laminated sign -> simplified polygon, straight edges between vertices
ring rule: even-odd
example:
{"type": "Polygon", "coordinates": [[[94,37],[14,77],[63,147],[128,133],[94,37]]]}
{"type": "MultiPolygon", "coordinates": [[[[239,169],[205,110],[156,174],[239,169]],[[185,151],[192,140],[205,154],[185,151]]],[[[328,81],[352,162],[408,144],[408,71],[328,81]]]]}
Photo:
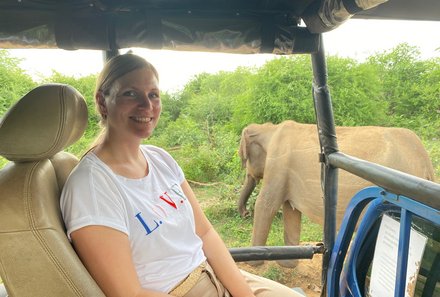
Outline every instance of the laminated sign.
{"type": "MultiPolygon", "coordinates": [[[[398,250],[400,223],[388,216],[384,214],[380,227],[376,244],[372,267],[369,295],[371,297],[394,296],[396,273],[398,250]]],[[[415,230],[411,228],[409,247],[408,262],[406,278],[405,297],[411,297],[413,296],[419,270],[427,239],[426,237],[415,230]]]]}

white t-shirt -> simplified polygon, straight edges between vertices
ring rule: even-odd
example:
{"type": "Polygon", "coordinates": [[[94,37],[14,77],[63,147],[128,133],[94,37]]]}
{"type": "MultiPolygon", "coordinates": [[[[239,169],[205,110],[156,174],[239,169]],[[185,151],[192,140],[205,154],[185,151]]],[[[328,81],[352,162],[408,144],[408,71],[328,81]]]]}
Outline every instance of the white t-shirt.
{"type": "Polygon", "coordinates": [[[143,288],[164,292],[168,292],[206,259],[202,249],[202,242],[195,232],[195,224],[193,211],[180,186],[184,180],[184,175],[181,169],[172,157],[162,149],[149,145],[142,145],[141,149],[149,165],[149,175],[140,179],[130,179],[117,175],[93,153],[88,153],[71,173],[64,187],[60,203],[64,221],[66,225],[68,238],[73,231],[89,225],[100,225],[116,229],[128,235],[131,245],[133,262],[141,284],[143,288]]]}

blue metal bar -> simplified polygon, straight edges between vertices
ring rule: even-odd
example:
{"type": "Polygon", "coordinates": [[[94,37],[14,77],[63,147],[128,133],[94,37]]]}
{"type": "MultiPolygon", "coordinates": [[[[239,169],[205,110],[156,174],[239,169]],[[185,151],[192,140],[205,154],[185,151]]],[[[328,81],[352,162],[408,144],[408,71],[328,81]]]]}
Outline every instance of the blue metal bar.
{"type": "MultiPolygon", "coordinates": [[[[332,251],[327,272],[327,296],[339,296],[339,288],[340,276],[343,266],[346,254],[352,238],[354,230],[360,215],[367,204],[371,202],[374,199],[381,196],[382,189],[375,187],[370,187],[358,192],[352,199],[348,205],[342,222],[344,222],[341,226],[332,251]]],[[[377,200],[376,205],[382,202],[381,200],[377,200]]]]}
{"type": "MultiPolygon", "coordinates": [[[[400,225],[397,263],[396,268],[395,289],[394,296],[405,297],[406,281],[406,277],[408,265],[408,258],[412,221],[414,217],[419,217],[431,222],[440,227],[440,216],[438,210],[407,197],[394,194],[386,191],[379,187],[370,187],[362,190],[355,195],[350,202],[344,215],[343,222],[341,226],[332,251],[328,269],[326,293],[328,297],[345,296],[360,297],[363,290],[359,287],[358,275],[363,256],[368,255],[372,257],[371,251],[368,250],[377,238],[371,238],[372,232],[378,232],[378,229],[372,229],[382,214],[391,212],[397,214],[400,212],[400,225]],[[361,213],[366,206],[366,211],[359,225],[356,236],[353,238],[354,230],[361,213]],[[350,254],[347,256],[348,249],[350,246],[350,254]],[[366,246],[366,241],[370,241],[366,246]]],[[[363,265],[361,269],[366,269],[363,265]]]]}
{"type": "MultiPolygon", "coordinates": [[[[349,289],[353,297],[360,297],[364,295],[363,293],[364,289],[359,287],[359,283],[357,279],[357,265],[359,260],[361,249],[367,240],[376,241],[376,238],[372,238],[370,233],[377,220],[386,212],[393,210],[397,212],[399,209],[391,204],[383,204],[384,201],[382,197],[377,197],[370,202],[361,222],[360,223],[357,230],[356,235],[351,245],[351,251],[347,260],[348,266],[345,277],[339,281],[340,287],[344,285],[349,289]]],[[[345,297],[346,293],[341,291],[340,295],[345,297]]]]}
{"type": "Polygon", "coordinates": [[[399,240],[397,260],[396,270],[395,289],[395,297],[405,297],[406,279],[408,263],[408,256],[409,246],[411,227],[411,222],[412,216],[411,212],[410,212],[405,209],[401,209],[400,227],[399,240]]]}
{"type": "Polygon", "coordinates": [[[419,202],[415,200],[401,195],[397,195],[386,191],[382,191],[382,196],[384,200],[389,202],[403,209],[410,210],[412,214],[426,219],[432,222],[437,225],[440,225],[440,212],[419,202]]]}

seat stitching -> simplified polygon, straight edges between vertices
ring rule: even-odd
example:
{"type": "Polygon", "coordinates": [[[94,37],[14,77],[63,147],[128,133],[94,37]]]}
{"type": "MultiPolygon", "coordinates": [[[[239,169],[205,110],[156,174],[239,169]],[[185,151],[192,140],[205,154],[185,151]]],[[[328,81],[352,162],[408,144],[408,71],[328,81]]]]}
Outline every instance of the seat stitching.
{"type": "Polygon", "coordinates": [[[31,183],[32,177],[38,165],[43,162],[38,160],[26,174],[25,179],[25,185],[23,195],[25,203],[24,204],[29,224],[31,228],[31,231],[44,250],[63,277],[71,289],[75,292],[77,296],[84,296],[79,288],[75,285],[67,271],[63,267],[59,260],[54,254],[41,234],[37,228],[36,229],[35,217],[31,206],[32,202],[32,193],[28,192],[31,187],[31,183]]]}

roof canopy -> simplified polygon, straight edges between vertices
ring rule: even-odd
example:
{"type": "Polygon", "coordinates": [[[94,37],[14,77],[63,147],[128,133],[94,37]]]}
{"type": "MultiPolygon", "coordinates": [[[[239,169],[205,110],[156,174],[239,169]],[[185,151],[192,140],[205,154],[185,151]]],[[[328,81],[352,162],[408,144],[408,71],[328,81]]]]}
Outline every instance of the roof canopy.
{"type": "Polygon", "coordinates": [[[267,53],[284,54],[314,52],[319,45],[319,34],[336,28],[350,17],[361,18],[421,20],[440,20],[440,0],[273,0],[269,1],[243,0],[60,0],[1,0],[0,5],[0,48],[46,48],[114,50],[119,48],[140,47],[155,49],[188,50],[242,53],[267,53]]]}

